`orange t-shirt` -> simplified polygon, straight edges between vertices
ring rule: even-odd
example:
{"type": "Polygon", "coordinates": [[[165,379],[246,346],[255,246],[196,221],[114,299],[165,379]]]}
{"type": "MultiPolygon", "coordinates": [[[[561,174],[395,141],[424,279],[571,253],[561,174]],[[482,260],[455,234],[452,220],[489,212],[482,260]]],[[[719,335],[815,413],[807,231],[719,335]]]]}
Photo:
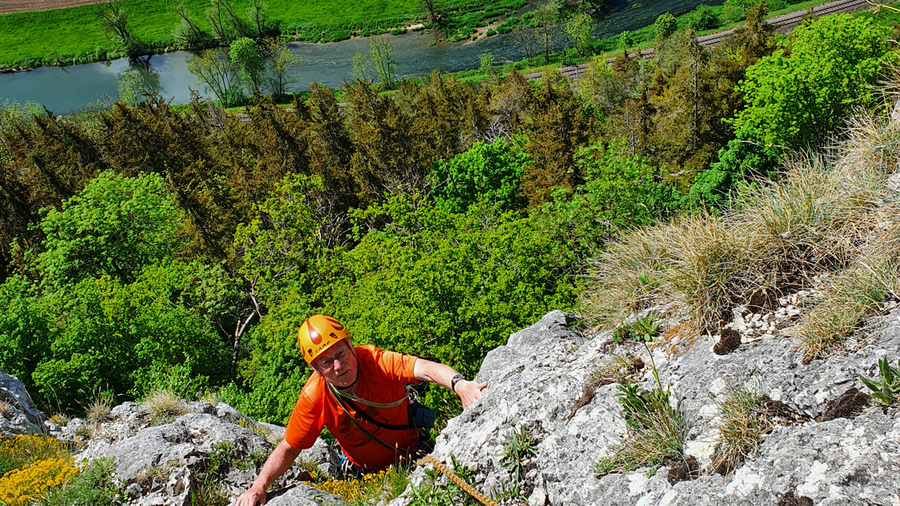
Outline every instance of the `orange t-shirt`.
{"type": "MultiPolygon", "coordinates": [[[[381,470],[393,464],[402,453],[387,449],[361,432],[350,419],[350,415],[341,406],[329,391],[325,379],[314,372],[308,379],[291,415],[284,437],[286,442],[295,449],[303,449],[312,447],[324,424],[339,442],[344,451],[353,463],[368,470],[381,470]]],[[[358,397],[372,402],[387,403],[396,401],[405,395],[405,384],[418,382],[413,375],[416,357],[378,349],[371,345],[354,347],[359,366],[358,397]]],[[[389,445],[408,450],[416,450],[418,430],[413,428],[405,430],[393,430],[380,427],[356,415],[356,421],[367,430],[389,445]]],[[[408,400],[393,408],[377,408],[356,403],[357,407],[379,422],[392,425],[408,425],[408,400]]]]}

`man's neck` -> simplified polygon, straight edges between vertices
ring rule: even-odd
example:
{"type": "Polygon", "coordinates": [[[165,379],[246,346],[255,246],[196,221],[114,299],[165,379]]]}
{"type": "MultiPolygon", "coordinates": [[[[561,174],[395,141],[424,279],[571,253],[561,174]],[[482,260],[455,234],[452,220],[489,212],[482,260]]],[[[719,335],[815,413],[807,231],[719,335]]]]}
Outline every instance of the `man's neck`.
{"type": "Polygon", "coordinates": [[[358,396],[358,387],[360,380],[360,372],[358,364],[357,366],[356,379],[352,384],[346,387],[340,387],[335,385],[336,388],[345,393],[349,394],[353,396],[358,396]]]}

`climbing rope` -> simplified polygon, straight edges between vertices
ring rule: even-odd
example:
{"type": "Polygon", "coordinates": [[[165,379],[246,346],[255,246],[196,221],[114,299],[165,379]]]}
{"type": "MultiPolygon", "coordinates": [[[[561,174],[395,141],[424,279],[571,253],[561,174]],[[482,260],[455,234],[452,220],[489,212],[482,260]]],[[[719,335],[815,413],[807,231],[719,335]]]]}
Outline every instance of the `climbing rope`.
{"type": "Polygon", "coordinates": [[[426,455],[416,461],[416,464],[423,467],[429,463],[433,464],[435,468],[443,474],[454,483],[475,499],[485,506],[500,506],[488,498],[471,486],[445,466],[439,461],[431,455],[426,455]]]}

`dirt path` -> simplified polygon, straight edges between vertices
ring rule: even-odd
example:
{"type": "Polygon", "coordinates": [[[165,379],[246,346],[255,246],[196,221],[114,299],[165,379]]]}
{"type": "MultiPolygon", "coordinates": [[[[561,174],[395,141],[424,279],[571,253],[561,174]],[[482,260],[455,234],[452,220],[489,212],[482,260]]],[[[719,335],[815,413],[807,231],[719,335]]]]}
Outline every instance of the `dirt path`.
{"type": "Polygon", "coordinates": [[[69,7],[100,3],[108,0],[0,0],[0,14],[46,10],[58,8],[69,7]]]}

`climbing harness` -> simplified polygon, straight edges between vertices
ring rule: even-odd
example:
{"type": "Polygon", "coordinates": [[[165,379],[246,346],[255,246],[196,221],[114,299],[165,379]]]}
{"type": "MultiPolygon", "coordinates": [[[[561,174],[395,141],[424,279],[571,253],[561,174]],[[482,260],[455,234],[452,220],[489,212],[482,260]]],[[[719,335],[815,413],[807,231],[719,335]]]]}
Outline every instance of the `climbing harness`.
{"type": "Polygon", "coordinates": [[[416,464],[423,467],[430,463],[439,471],[468,494],[485,506],[499,506],[497,503],[488,498],[471,486],[445,466],[437,459],[430,455],[426,455],[416,461],[416,464]]]}
{"type": "MultiPolygon", "coordinates": [[[[404,427],[382,423],[375,420],[355,405],[353,401],[373,407],[396,407],[404,400],[411,396],[411,388],[407,387],[407,392],[400,400],[392,403],[375,403],[340,391],[331,384],[327,383],[329,389],[337,401],[347,413],[352,423],[365,435],[387,449],[403,454],[407,459],[411,460],[415,453],[392,445],[383,441],[357,421],[355,416],[351,415],[347,404],[353,407],[355,412],[371,423],[383,428],[397,430],[410,428],[410,426],[404,427]]],[[[416,465],[424,467],[430,462],[439,471],[468,494],[485,506],[499,506],[463,480],[431,455],[426,455],[414,461],[416,465]]],[[[412,393],[413,400],[411,402],[418,404],[412,393]]],[[[433,426],[433,413],[430,419],[433,426]]]]}
{"type": "MultiPolygon", "coordinates": [[[[402,402],[411,396],[412,387],[407,386],[405,395],[398,400],[393,402],[381,403],[367,400],[356,396],[347,392],[340,390],[330,383],[328,385],[335,397],[341,396],[340,397],[368,406],[378,408],[391,408],[399,406],[402,402]]],[[[357,373],[357,379],[359,376],[359,370],[357,373]]]]}

